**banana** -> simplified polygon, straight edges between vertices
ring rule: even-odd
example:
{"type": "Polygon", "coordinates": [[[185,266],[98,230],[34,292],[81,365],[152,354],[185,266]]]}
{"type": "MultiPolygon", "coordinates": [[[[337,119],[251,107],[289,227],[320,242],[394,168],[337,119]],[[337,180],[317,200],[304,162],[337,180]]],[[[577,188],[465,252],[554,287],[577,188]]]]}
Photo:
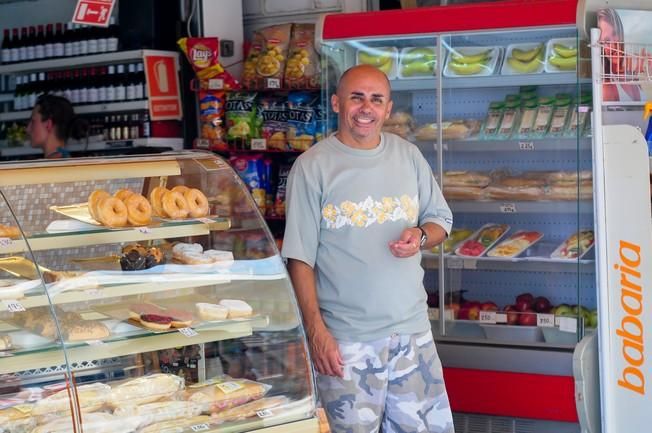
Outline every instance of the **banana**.
{"type": "Polygon", "coordinates": [[[577,65],[577,57],[567,57],[567,58],[559,56],[551,56],[548,60],[551,64],[555,66],[561,70],[575,70],[577,65]]]}
{"type": "Polygon", "coordinates": [[[518,48],[512,49],[511,54],[513,58],[522,62],[529,62],[536,58],[543,49],[543,44],[540,44],[535,47],[529,50],[522,50],[518,48]]]}
{"type": "Polygon", "coordinates": [[[486,50],[486,51],[479,53],[471,55],[464,55],[458,52],[453,52],[452,56],[452,60],[460,64],[471,64],[483,62],[489,58],[491,50],[486,50]]]}
{"type": "Polygon", "coordinates": [[[432,75],[434,71],[434,62],[426,63],[428,62],[418,62],[414,61],[410,63],[403,64],[401,70],[401,74],[405,77],[415,76],[432,75]]]}
{"type": "Polygon", "coordinates": [[[391,72],[391,71],[393,64],[390,60],[379,66],[376,67],[387,75],[391,72]]]}
{"type": "Polygon", "coordinates": [[[427,48],[415,48],[405,52],[402,57],[402,63],[406,65],[415,62],[433,62],[437,58],[434,52],[431,48],[427,48]]]}
{"type": "MultiPolygon", "coordinates": [[[[531,73],[537,71],[541,64],[543,59],[542,55],[540,55],[527,62],[522,61],[514,57],[507,58],[507,62],[512,69],[520,73],[531,73]]],[[[543,53],[540,51],[541,54],[543,53]]]]}
{"type": "Polygon", "coordinates": [[[391,63],[392,55],[391,53],[373,54],[363,51],[359,51],[358,56],[360,63],[367,64],[378,67],[387,63],[391,63]]]}
{"type": "Polygon", "coordinates": [[[559,44],[554,44],[553,47],[554,52],[559,56],[565,58],[577,57],[577,48],[569,47],[559,44]]]}
{"type": "Polygon", "coordinates": [[[480,73],[487,66],[483,63],[472,63],[468,64],[464,63],[460,63],[453,61],[449,62],[449,66],[456,74],[461,75],[474,75],[480,73]]]}

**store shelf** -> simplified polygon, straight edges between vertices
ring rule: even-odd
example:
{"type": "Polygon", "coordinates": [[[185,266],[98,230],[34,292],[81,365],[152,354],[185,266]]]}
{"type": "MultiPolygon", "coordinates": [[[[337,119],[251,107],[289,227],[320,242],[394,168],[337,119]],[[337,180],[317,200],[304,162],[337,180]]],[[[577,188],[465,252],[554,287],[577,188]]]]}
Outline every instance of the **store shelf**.
{"type": "MultiPolygon", "coordinates": [[[[66,145],[66,149],[72,152],[97,151],[113,149],[125,149],[137,147],[166,147],[176,151],[183,150],[184,141],[183,138],[142,138],[140,139],[111,142],[102,141],[85,144],[77,143],[66,145]]],[[[5,158],[27,156],[38,156],[43,154],[42,150],[38,148],[34,148],[27,146],[21,147],[12,147],[0,148],[0,156],[5,158]]]]}
{"type": "MultiPolygon", "coordinates": [[[[74,108],[76,114],[104,113],[116,112],[122,112],[142,110],[146,110],[149,108],[149,104],[148,100],[138,100],[136,101],[83,105],[75,105],[74,108]]],[[[30,118],[31,114],[31,110],[24,110],[0,114],[0,121],[5,121],[26,120],[30,118]]]]}
{"type": "MultiPolygon", "coordinates": [[[[484,270],[513,271],[545,272],[576,271],[579,265],[581,271],[589,271],[593,269],[594,265],[594,260],[570,260],[554,259],[543,257],[529,257],[506,259],[488,257],[466,258],[450,255],[448,255],[444,258],[447,269],[484,270]]],[[[425,268],[430,269],[439,269],[439,255],[425,251],[422,254],[422,263],[425,268]]]]}
{"type": "MultiPolygon", "coordinates": [[[[60,233],[54,234],[44,233],[33,236],[28,240],[31,251],[37,251],[105,244],[132,242],[170,238],[207,235],[211,231],[224,231],[230,229],[231,221],[227,218],[215,218],[213,223],[205,223],[196,221],[175,223],[166,223],[157,227],[135,227],[113,230],[101,227],[96,230],[81,232],[60,233]]],[[[24,239],[6,241],[0,248],[0,254],[13,254],[27,252],[27,245],[24,239]]]]}
{"type": "MultiPolygon", "coordinates": [[[[529,152],[545,152],[574,151],[578,150],[583,151],[591,151],[592,141],[590,137],[575,138],[566,138],[552,137],[554,138],[530,139],[516,139],[494,140],[473,139],[467,140],[445,142],[443,147],[446,152],[512,152],[516,151],[529,152]]],[[[437,145],[434,140],[426,141],[414,141],[422,150],[425,145],[431,146],[432,151],[437,150],[437,145]]]]}
{"type": "MultiPolygon", "coordinates": [[[[591,83],[590,78],[578,78],[575,72],[567,73],[551,73],[515,75],[497,75],[478,77],[443,78],[443,89],[466,88],[510,87],[530,85],[573,85],[578,83],[591,83]]],[[[391,86],[393,91],[404,91],[433,90],[437,88],[437,78],[430,79],[401,79],[391,80],[391,86]]]]}
{"type": "Polygon", "coordinates": [[[0,93],[0,102],[2,102],[13,101],[14,97],[14,96],[13,92],[9,93],[9,92],[7,93],[0,93]]]}
{"type": "Polygon", "coordinates": [[[512,214],[519,213],[548,213],[556,214],[578,213],[590,213],[594,210],[592,201],[513,201],[506,200],[502,201],[454,201],[450,200],[448,204],[453,212],[478,213],[508,213],[512,214]]]}
{"type": "Polygon", "coordinates": [[[19,63],[0,66],[0,74],[4,74],[47,71],[61,69],[68,69],[80,66],[89,66],[109,64],[132,61],[142,60],[145,55],[154,55],[162,53],[170,54],[170,51],[148,50],[133,50],[82,56],[70,57],[19,63]]]}

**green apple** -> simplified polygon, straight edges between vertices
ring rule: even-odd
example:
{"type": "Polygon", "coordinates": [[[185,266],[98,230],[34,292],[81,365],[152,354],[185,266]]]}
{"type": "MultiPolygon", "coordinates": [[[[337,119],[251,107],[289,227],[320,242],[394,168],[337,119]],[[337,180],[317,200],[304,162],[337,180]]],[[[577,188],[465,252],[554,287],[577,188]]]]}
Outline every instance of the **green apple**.
{"type": "Polygon", "coordinates": [[[590,314],[587,326],[593,328],[597,327],[598,323],[598,313],[597,309],[590,310],[590,314]]]}
{"type": "Polygon", "coordinates": [[[554,308],[553,313],[557,316],[570,316],[574,315],[571,307],[567,304],[561,304],[554,308]]]}

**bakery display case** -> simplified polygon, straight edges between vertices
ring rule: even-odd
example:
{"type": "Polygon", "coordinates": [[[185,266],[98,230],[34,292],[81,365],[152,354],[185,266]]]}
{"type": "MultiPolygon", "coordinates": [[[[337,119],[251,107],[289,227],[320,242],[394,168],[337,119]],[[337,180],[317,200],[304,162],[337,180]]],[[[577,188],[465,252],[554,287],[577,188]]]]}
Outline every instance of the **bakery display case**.
{"type": "Polygon", "coordinates": [[[453,212],[453,230],[443,246],[421,252],[432,327],[442,360],[457,432],[486,431],[579,432],[572,367],[572,355],[579,341],[597,326],[596,280],[594,250],[590,77],[587,41],[581,41],[575,26],[575,2],[561,0],[536,3],[504,2],[494,6],[480,4],[327,16],[322,21],[321,49],[327,64],[325,92],[333,92],[337,78],[349,67],[359,63],[373,64],[389,76],[394,110],[383,128],[414,143],[428,160],[453,212]]]}
{"type": "Polygon", "coordinates": [[[3,433],[93,431],[137,432],[256,431],[312,432],[318,430],[312,373],[305,337],[291,284],[274,241],[256,205],[237,174],[223,159],[210,153],[186,152],[140,158],[116,157],[0,164],[0,385],[0,429],[3,433]]]}

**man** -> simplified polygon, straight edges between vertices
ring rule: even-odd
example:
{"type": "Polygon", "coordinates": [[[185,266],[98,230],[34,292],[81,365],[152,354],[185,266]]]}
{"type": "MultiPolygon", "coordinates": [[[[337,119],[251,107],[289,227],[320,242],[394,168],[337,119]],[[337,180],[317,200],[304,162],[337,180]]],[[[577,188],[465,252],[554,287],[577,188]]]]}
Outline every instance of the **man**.
{"type": "Polygon", "coordinates": [[[444,240],[452,225],[452,215],[433,177],[430,166],[415,146],[393,134],[381,133],[381,127],[391,113],[390,85],[384,73],[369,65],[358,65],[343,73],[331,104],[339,119],[339,130],[301,155],[294,164],[288,180],[286,228],[283,249],[302,313],[317,377],[319,394],[333,432],[411,432],[453,432],[452,417],[443,381],[441,364],[435,349],[427,313],[420,248],[430,248],[444,240]]]}

